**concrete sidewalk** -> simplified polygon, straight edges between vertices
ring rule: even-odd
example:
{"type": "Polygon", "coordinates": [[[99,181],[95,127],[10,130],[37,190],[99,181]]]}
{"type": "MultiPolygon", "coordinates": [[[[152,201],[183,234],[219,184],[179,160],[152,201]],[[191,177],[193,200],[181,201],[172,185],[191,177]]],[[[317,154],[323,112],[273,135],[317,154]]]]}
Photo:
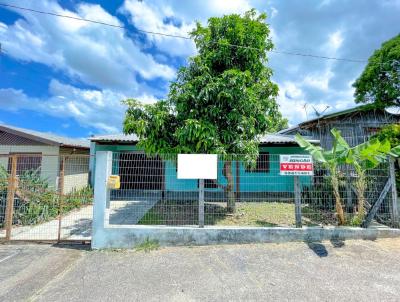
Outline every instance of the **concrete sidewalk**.
{"type": "MultiPolygon", "coordinates": [[[[91,240],[91,228],[93,213],[93,205],[89,205],[78,209],[75,209],[62,217],[61,228],[61,238],[64,240],[91,240]]],[[[57,240],[58,234],[58,227],[59,223],[58,219],[54,219],[40,224],[29,226],[14,226],[11,235],[13,240],[57,240]]],[[[5,230],[0,230],[0,238],[5,237],[5,230]]]]}
{"type": "Polygon", "coordinates": [[[195,247],[175,247],[163,248],[149,253],[132,251],[91,251],[69,246],[55,247],[44,245],[0,245],[0,301],[219,301],[279,301],[283,300],[310,301],[400,301],[400,239],[382,239],[374,241],[361,241],[238,245],[195,247]]]}

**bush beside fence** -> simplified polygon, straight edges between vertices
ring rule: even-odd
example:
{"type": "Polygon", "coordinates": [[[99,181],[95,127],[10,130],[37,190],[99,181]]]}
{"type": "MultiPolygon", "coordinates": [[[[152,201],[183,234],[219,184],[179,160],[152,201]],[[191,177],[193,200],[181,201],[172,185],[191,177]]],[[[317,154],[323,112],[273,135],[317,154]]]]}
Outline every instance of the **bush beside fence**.
{"type": "MultiPolygon", "coordinates": [[[[63,225],[70,225],[74,222],[67,221],[71,213],[93,203],[93,191],[88,182],[89,167],[88,162],[89,157],[85,155],[53,156],[42,156],[40,160],[34,159],[35,163],[44,161],[42,157],[51,157],[50,161],[46,158],[47,162],[59,163],[45,169],[41,166],[37,166],[32,170],[26,155],[7,155],[8,167],[0,166],[0,237],[6,233],[13,240],[12,231],[22,239],[29,240],[38,238],[43,239],[56,239],[53,234],[62,234],[60,229],[63,225]],[[1,233],[1,228],[7,228],[6,222],[7,218],[7,207],[13,203],[11,223],[5,233],[1,233]],[[13,165],[12,161],[18,162],[19,156],[23,159],[17,165],[13,165]],[[21,235],[22,229],[27,236],[21,235]],[[16,177],[12,177],[13,173],[13,168],[16,177]]],[[[79,222],[79,217],[72,218],[79,222]]]]}

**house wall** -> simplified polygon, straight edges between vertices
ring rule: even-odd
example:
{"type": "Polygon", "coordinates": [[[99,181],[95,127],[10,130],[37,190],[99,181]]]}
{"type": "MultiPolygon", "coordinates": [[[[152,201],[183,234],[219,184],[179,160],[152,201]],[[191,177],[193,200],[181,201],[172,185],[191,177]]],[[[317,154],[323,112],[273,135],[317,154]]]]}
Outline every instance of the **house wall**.
{"type": "MultiPolygon", "coordinates": [[[[136,151],[139,149],[134,145],[119,145],[103,144],[99,144],[95,142],[91,142],[90,148],[90,152],[91,156],[90,163],[91,169],[90,167],[90,172],[92,176],[90,182],[91,186],[94,187],[95,180],[94,179],[95,172],[96,168],[96,152],[101,151],[122,152],[136,151]]],[[[117,173],[118,170],[117,161],[114,161],[113,165],[113,169],[112,173],[117,173]]]]}
{"type": "MultiPolygon", "coordinates": [[[[262,172],[246,171],[244,164],[239,164],[240,192],[294,192],[293,180],[293,176],[281,176],[279,168],[279,154],[305,154],[304,150],[299,147],[261,147],[260,151],[268,152],[270,155],[270,167],[269,172],[262,172]]],[[[194,191],[198,190],[198,184],[197,180],[191,180],[177,179],[176,164],[168,160],[166,164],[165,180],[166,178],[166,191],[194,191]]],[[[224,185],[227,183],[226,178],[222,175],[223,161],[218,161],[218,183],[224,185]]],[[[300,177],[302,183],[305,184],[311,181],[311,177],[300,177]]],[[[234,182],[236,185],[236,162],[233,162],[233,168],[234,182]]],[[[213,189],[207,188],[206,191],[222,191],[221,187],[213,189]]]]}
{"type": "Polygon", "coordinates": [[[16,153],[37,153],[42,155],[41,162],[41,177],[47,180],[49,184],[53,189],[57,189],[58,185],[60,162],[60,155],[66,156],[64,184],[64,193],[68,193],[75,189],[80,189],[88,185],[89,169],[89,157],[84,156],[89,153],[89,150],[83,150],[76,155],[69,157],[71,158],[66,157],[77,150],[73,148],[61,148],[57,146],[41,145],[0,145],[0,165],[7,169],[8,165],[9,154],[16,153]]]}
{"type": "Polygon", "coordinates": [[[333,139],[330,131],[334,128],[340,130],[342,135],[351,147],[365,142],[381,128],[389,124],[396,123],[400,123],[400,116],[391,114],[381,110],[370,110],[368,111],[362,111],[349,114],[339,115],[335,117],[301,125],[301,128],[292,130],[285,133],[291,135],[297,133],[315,138],[320,140],[320,145],[324,148],[330,149],[333,143],[333,139]]]}
{"type": "Polygon", "coordinates": [[[89,184],[89,149],[79,149],[67,147],[61,147],[60,150],[60,155],[64,157],[65,162],[64,171],[64,194],[70,193],[72,191],[81,189],[85,187],[89,184]]]}
{"type": "MultiPolygon", "coordinates": [[[[0,145],[0,155],[7,155],[13,153],[42,153],[41,172],[41,177],[47,179],[49,183],[49,185],[56,189],[57,185],[57,180],[59,169],[59,146],[37,145],[0,145]]],[[[7,169],[8,165],[8,156],[0,156],[0,165],[7,169]]]]}
{"type": "MultiPolygon", "coordinates": [[[[296,146],[290,147],[285,146],[283,147],[273,147],[260,147],[260,151],[270,152],[270,167],[269,172],[258,172],[246,171],[244,165],[240,164],[239,170],[240,180],[240,192],[294,192],[293,176],[283,176],[279,175],[279,154],[305,154],[306,152],[301,148],[296,146]]],[[[165,190],[171,192],[188,191],[192,192],[198,190],[197,180],[189,180],[177,179],[176,163],[172,161],[165,161],[165,190]]],[[[122,152],[127,151],[138,151],[137,147],[133,145],[104,145],[94,144],[94,148],[95,152],[100,151],[122,152]]],[[[223,162],[218,162],[218,180],[220,184],[225,185],[227,180],[222,174],[222,168],[223,162]]],[[[118,161],[114,161],[112,167],[112,173],[118,173],[118,161]]],[[[301,184],[307,184],[311,182],[311,177],[301,177],[301,184]]],[[[233,165],[234,180],[236,184],[236,161],[233,165]]],[[[212,189],[207,188],[206,191],[212,191],[216,192],[223,190],[219,188],[212,189]]],[[[95,161],[93,164],[95,172],[96,166],[95,161]]]]}

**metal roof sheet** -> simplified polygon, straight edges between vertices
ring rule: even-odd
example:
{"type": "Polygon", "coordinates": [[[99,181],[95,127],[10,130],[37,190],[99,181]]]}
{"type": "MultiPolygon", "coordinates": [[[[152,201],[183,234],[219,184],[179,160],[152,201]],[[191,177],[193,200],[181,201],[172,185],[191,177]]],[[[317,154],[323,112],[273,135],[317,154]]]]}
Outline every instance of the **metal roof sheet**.
{"type": "Polygon", "coordinates": [[[16,127],[4,124],[0,124],[0,130],[9,133],[26,138],[44,143],[45,144],[62,146],[82,148],[90,148],[90,142],[80,139],[76,139],[65,137],[59,136],[51,133],[47,133],[16,127]]]}
{"type": "MultiPolygon", "coordinates": [[[[277,134],[268,134],[260,138],[260,143],[266,143],[285,144],[290,143],[294,144],[298,144],[297,143],[294,136],[292,135],[286,135],[275,133],[277,134]]],[[[311,137],[304,137],[305,139],[311,143],[319,143],[319,140],[310,138],[311,137]]]]}
{"type": "MultiPolygon", "coordinates": [[[[138,137],[133,134],[129,135],[119,134],[114,134],[110,135],[103,135],[91,137],[90,140],[94,142],[121,142],[125,143],[128,142],[135,143],[139,141],[138,137]]],[[[295,140],[294,136],[290,135],[274,134],[268,134],[260,137],[260,143],[267,144],[297,144],[295,140]]],[[[309,138],[305,138],[312,143],[319,143],[319,140],[309,138]]]]}
{"type": "Polygon", "coordinates": [[[96,142],[138,142],[139,140],[137,136],[138,135],[133,134],[127,135],[121,133],[121,134],[101,135],[90,137],[90,140],[96,142]]]}
{"type": "Polygon", "coordinates": [[[319,120],[323,120],[332,118],[343,115],[354,113],[359,111],[371,109],[371,106],[367,105],[362,105],[354,107],[343,110],[337,111],[330,113],[325,114],[318,117],[313,118],[300,123],[289,128],[284,129],[278,132],[278,133],[283,134],[287,133],[298,128],[303,125],[314,122],[319,120]]]}

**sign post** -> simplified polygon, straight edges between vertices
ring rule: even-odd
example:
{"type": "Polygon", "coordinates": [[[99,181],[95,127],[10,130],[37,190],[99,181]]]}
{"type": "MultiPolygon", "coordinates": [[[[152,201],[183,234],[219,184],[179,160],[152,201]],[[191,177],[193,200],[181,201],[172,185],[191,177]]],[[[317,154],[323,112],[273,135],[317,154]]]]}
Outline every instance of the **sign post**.
{"type": "Polygon", "coordinates": [[[199,179],[199,204],[198,213],[199,227],[202,228],[204,227],[204,179],[199,179]]]}
{"type": "Polygon", "coordinates": [[[295,216],[296,226],[297,228],[301,228],[302,227],[301,208],[301,193],[299,176],[295,175],[294,178],[294,183],[295,203],[295,216]]]}
{"type": "Polygon", "coordinates": [[[295,206],[295,213],[296,227],[302,227],[301,208],[301,187],[300,180],[299,176],[313,176],[313,163],[311,155],[294,154],[292,155],[280,155],[280,175],[290,176],[294,176],[294,184],[295,206]]]}
{"type": "Polygon", "coordinates": [[[217,168],[218,158],[216,154],[178,154],[177,171],[177,179],[197,179],[199,183],[199,194],[198,223],[200,228],[204,227],[204,184],[204,179],[217,179],[217,168]]]}

